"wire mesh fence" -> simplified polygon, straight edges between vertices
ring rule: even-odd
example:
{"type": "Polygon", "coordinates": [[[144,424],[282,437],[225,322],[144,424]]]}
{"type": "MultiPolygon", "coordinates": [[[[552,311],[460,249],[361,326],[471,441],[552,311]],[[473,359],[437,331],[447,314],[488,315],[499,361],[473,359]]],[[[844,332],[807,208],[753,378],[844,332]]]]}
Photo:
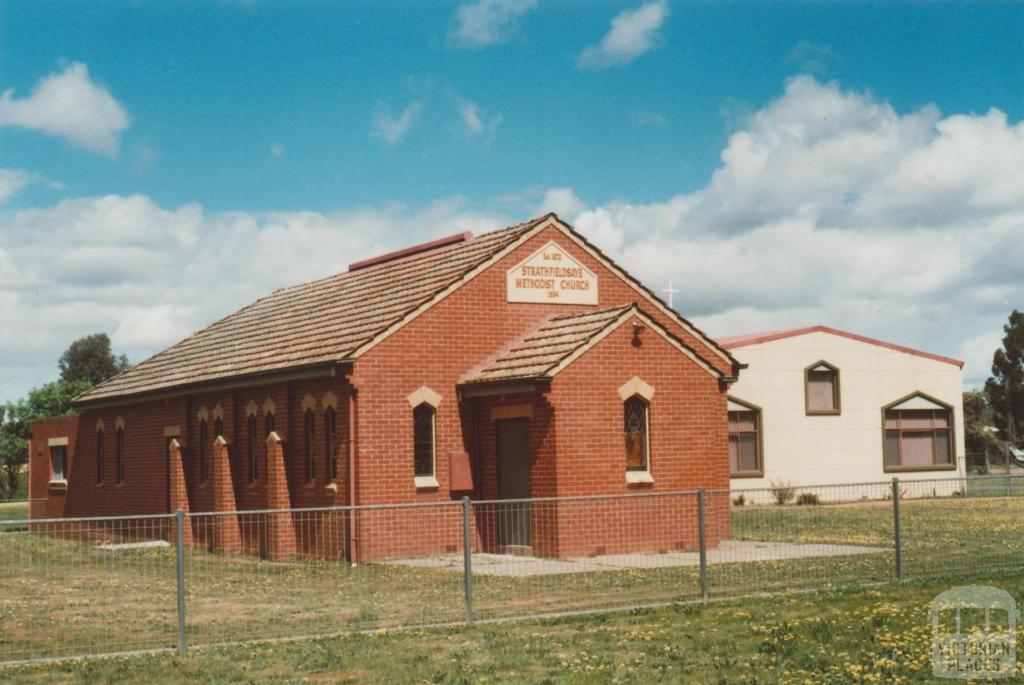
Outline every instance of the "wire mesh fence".
{"type": "Polygon", "coordinates": [[[1002,475],[855,484],[486,501],[90,518],[9,518],[0,522],[0,662],[127,652],[353,631],[592,612],[794,590],[1018,570],[1024,563],[1024,477],[1002,475]]]}
{"type": "Polygon", "coordinates": [[[964,454],[964,462],[966,473],[970,475],[1024,475],[1024,465],[1015,458],[1013,451],[1008,448],[1004,450],[991,450],[984,452],[964,454]]]}

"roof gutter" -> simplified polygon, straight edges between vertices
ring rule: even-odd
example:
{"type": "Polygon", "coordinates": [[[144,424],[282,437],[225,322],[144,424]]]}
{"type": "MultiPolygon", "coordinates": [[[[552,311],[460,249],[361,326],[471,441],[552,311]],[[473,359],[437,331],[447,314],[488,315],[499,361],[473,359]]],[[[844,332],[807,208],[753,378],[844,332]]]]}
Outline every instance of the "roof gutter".
{"type": "Polygon", "coordinates": [[[550,384],[551,378],[546,376],[538,377],[516,378],[504,380],[486,382],[466,383],[457,384],[456,388],[459,400],[466,398],[471,398],[529,393],[544,389],[550,384]]]}

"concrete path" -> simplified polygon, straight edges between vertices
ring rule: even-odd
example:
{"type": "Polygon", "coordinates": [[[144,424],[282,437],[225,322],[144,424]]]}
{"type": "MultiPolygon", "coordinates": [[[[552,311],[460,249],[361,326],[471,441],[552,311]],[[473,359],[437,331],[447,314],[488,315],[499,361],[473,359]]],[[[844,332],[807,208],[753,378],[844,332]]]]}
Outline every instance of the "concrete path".
{"type": "MultiPolygon", "coordinates": [[[[668,552],[664,553],[642,553],[598,556],[565,560],[485,553],[472,554],[473,574],[515,577],[593,572],[599,571],[699,566],[699,552],[668,552]]],[[[849,545],[723,540],[718,547],[707,551],[708,564],[737,563],[884,553],[890,548],[849,545]]],[[[393,560],[387,563],[413,567],[442,569],[462,572],[463,556],[459,553],[435,557],[393,560]]]]}

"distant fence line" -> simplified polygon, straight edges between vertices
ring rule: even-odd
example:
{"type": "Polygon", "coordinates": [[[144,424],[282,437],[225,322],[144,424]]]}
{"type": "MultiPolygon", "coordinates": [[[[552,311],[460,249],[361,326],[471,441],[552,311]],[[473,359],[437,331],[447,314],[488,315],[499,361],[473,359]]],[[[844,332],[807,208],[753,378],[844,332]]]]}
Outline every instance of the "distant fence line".
{"type": "Polygon", "coordinates": [[[139,516],[1,520],[0,525],[0,663],[155,650],[184,650],[194,646],[385,628],[431,626],[618,610],[794,590],[1018,570],[1024,562],[1024,476],[1009,475],[742,489],[700,489],[682,492],[573,497],[224,512],[181,512],[139,516]]]}

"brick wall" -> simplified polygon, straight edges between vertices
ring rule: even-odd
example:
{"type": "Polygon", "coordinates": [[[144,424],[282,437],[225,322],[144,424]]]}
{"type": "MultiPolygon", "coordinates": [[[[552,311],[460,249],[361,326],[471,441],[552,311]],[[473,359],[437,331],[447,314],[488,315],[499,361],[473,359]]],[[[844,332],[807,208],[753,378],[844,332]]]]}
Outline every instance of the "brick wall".
{"type": "MultiPolygon", "coordinates": [[[[356,364],[352,382],[359,392],[358,460],[360,473],[357,496],[358,503],[449,500],[447,454],[454,449],[472,451],[474,437],[461,430],[471,409],[456,400],[458,378],[551,314],[567,314],[639,301],[652,317],[698,350],[726,373],[732,372],[726,364],[672,319],[659,313],[630,286],[554,228],[546,229],[361,357],[356,364]],[[556,240],[561,247],[598,276],[598,306],[571,306],[506,302],[506,271],[551,240],[556,240]],[[405,397],[424,384],[443,396],[436,417],[438,489],[417,491],[413,482],[411,410],[405,397]]],[[[713,410],[722,412],[720,423],[725,426],[724,395],[715,401],[713,410]]],[[[726,439],[723,433],[722,451],[725,455],[726,439]]]]}
{"type": "MultiPolygon", "coordinates": [[[[552,228],[541,233],[364,355],[356,364],[352,382],[358,392],[358,504],[412,501],[442,501],[450,499],[447,454],[454,449],[470,451],[479,498],[497,497],[495,438],[490,409],[503,404],[531,403],[532,496],[536,497],[602,493],[625,493],[621,401],[615,390],[635,374],[661,389],[652,408],[652,450],[655,473],[654,491],[728,486],[726,399],[716,380],[649,330],[643,348],[633,349],[631,328],[625,326],[567,368],[555,381],[547,398],[538,395],[499,397],[457,402],[456,387],[459,377],[552,313],[565,314],[639,301],[646,312],[728,374],[731,369],[676,322],[658,312],[631,287],[552,228]],[[599,303],[596,307],[506,303],[506,271],[551,239],[598,276],[599,303]],[[437,489],[416,490],[413,481],[411,408],[405,397],[424,384],[443,397],[436,414],[437,489]]],[[[571,537],[561,537],[540,512],[535,528],[553,531],[548,550],[577,547],[571,537]]],[[[493,542],[493,525],[477,517],[475,521],[486,548],[493,542]]],[[[608,546],[622,550],[635,533],[623,533],[622,542],[608,546]]],[[[651,529],[658,546],[671,532],[651,529]]],[[[689,525],[689,533],[674,535],[682,541],[692,540],[695,528],[689,525]]]]}
{"type": "MultiPolygon", "coordinates": [[[[729,488],[726,396],[717,380],[681,353],[653,330],[644,330],[635,341],[631,324],[620,326],[560,373],[552,383],[548,398],[556,410],[557,453],[554,466],[560,496],[607,494],[674,492],[704,488],[729,488]],[[648,407],[649,469],[653,483],[625,483],[624,404],[618,389],[636,376],[655,388],[648,407]]],[[[554,548],[560,556],[570,549],[575,554],[617,553],[696,546],[695,501],[659,501],[658,497],[649,504],[634,502],[627,508],[613,505],[564,505],[578,510],[579,516],[559,517],[554,548]]],[[[728,530],[708,530],[709,544],[728,534],[728,530]]],[[[715,521],[729,520],[716,515],[715,521]]]]}
{"type": "Polygon", "coordinates": [[[31,429],[31,437],[29,445],[29,487],[30,513],[33,518],[49,518],[65,516],[66,502],[66,493],[64,487],[56,484],[51,487],[51,468],[49,440],[53,438],[68,438],[67,452],[66,477],[69,484],[72,479],[72,469],[76,466],[79,416],[71,415],[44,419],[33,423],[31,429]],[[41,506],[33,500],[45,500],[45,506],[41,506]]]}

